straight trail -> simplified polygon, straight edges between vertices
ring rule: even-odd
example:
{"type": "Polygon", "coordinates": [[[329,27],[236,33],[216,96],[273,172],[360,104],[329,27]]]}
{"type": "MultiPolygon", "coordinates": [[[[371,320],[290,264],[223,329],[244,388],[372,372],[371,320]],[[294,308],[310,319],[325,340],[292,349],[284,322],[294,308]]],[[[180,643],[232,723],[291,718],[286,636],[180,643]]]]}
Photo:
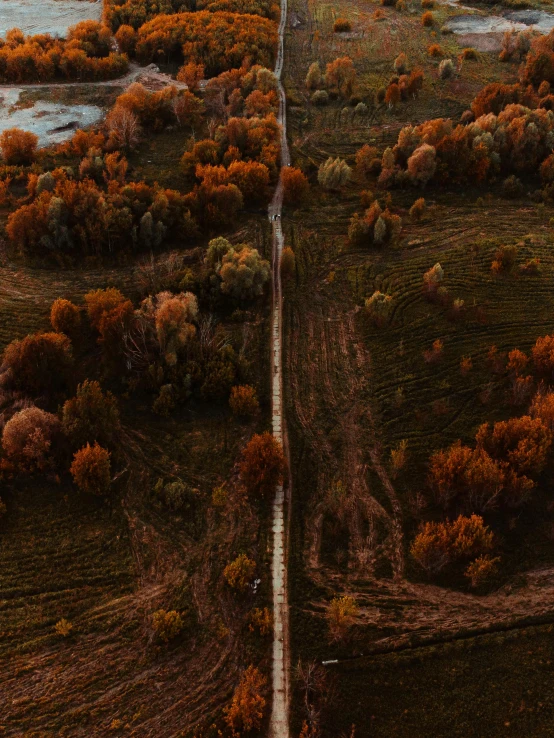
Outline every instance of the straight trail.
{"type": "MultiPolygon", "coordinates": [[[[290,663],[287,579],[287,522],[285,516],[285,488],[280,484],[276,490],[273,506],[272,524],[273,532],[272,567],[273,606],[274,620],[272,680],[272,709],[270,723],[270,738],[289,738],[289,667],[290,663]]],[[[272,226],[273,237],[272,254],[272,308],[271,357],[272,385],[272,429],[274,437],[281,443],[287,455],[288,446],[283,414],[282,339],[282,287],[280,265],[284,242],[281,219],[283,199],[283,183],[281,175],[268,211],[268,216],[272,226]]],[[[278,81],[279,99],[278,121],[281,127],[281,167],[290,166],[290,155],[288,146],[286,124],[286,95],[281,82],[284,54],[284,38],[287,16],[287,0],[281,0],[281,11],[277,57],[274,71],[278,81]]],[[[290,499],[291,485],[290,476],[287,491],[290,499]]]]}

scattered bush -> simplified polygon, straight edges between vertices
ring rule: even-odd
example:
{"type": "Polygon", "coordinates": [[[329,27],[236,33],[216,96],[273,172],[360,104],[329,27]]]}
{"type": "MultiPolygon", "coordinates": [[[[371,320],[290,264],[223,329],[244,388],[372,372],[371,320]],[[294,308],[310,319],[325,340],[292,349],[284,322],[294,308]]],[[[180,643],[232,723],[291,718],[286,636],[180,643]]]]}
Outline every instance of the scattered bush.
{"type": "Polygon", "coordinates": [[[345,161],[339,158],[334,159],[330,156],[324,163],[320,165],[318,172],[318,181],[320,185],[326,189],[333,190],[337,190],[344,186],[350,181],[351,175],[351,169],[345,161]]]}
{"type": "Polygon", "coordinates": [[[438,74],[440,79],[448,79],[453,77],[455,70],[454,65],[451,59],[445,59],[440,62],[438,69],[438,74]]]}
{"type": "Polygon", "coordinates": [[[281,173],[284,193],[284,203],[287,205],[294,205],[299,206],[306,200],[309,193],[309,184],[308,180],[304,174],[300,169],[293,167],[284,167],[281,173]]]}
{"type": "Polygon", "coordinates": [[[311,99],[312,104],[318,106],[322,106],[327,104],[329,100],[329,96],[326,90],[317,90],[312,94],[311,99]]]}
{"type": "Polygon", "coordinates": [[[334,23],[333,29],[334,33],[347,32],[351,31],[352,26],[349,20],[338,17],[334,23]]]}
{"type": "Polygon", "coordinates": [[[62,617],[56,624],[54,629],[57,635],[65,638],[69,636],[73,630],[73,624],[68,620],[62,617]]]}
{"type": "Polygon", "coordinates": [[[341,57],[327,64],[325,76],[325,82],[327,86],[335,90],[342,98],[347,99],[352,95],[353,87],[356,80],[356,72],[352,60],[348,57],[341,57]]]}
{"type": "Polygon", "coordinates": [[[554,372],[554,336],[544,336],[537,339],[535,344],[532,349],[532,355],[535,366],[539,373],[549,377],[553,376],[554,372]]]}
{"type": "Polygon", "coordinates": [[[74,446],[82,447],[87,443],[97,442],[107,445],[111,445],[119,430],[119,413],[115,397],[109,392],[104,394],[98,382],[86,380],[83,384],[78,386],[76,396],[66,401],[63,407],[62,420],[64,431],[74,446]]]}
{"type": "Polygon", "coordinates": [[[167,644],[181,633],[184,628],[184,623],[180,614],[174,610],[168,611],[161,609],[153,613],[152,620],[152,624],[153,630],[157,638],[167,644]]]}
{"type": "Polygon", "coordinates": [[[323,81],[322,76],[321,69],[318,61],[314,61],[310,66],[306,78],[305,83],[308,90],[316,89],[321,86],[323,81]]]}
{"type": "Polygon", "coordinates": [[[36,407],[32,406],[15,413],[5,426],[2,437],[2,447],[7,459],[22,471],[27,472],[42,471],[53,466],[53,445],[60,435],[60,424],[58,418],[54,415],[36,407]]]}
{"type": "Polygon", "coordinates": [[[435,43],[430,45],[427,50],[428,55],[435,58],[439,58],[443,56],[444,56],[444,52],[441,46],[440,45],[435,43]]]}
{"type": "Polygon", "coordinates": [[[471,588],[477,588],[485,584],[498,573],[498,564],[500,557],[491,558],[489,555],[482,555],[469,564],[464,574],[469,579],[471,588]]]}
{"type": "Polygon", "coordinates": [[[256,562],[249,558],[244,554],[240,554],[237,558],[226,566],[223,573],[226,580],[231,587],[239,592],[245,592],[253,579],[256,568],[256,562]]]}
{"type": "Polygon", "coordinates": [[[230,408],[234,415],[245,417],[253,416],[259,411],[259,404],[256,391],[253,387],[248,385],[234,386],[231,391],[229,402],[230,408]]]}
{"type": "Polygon", "coordinates": [[[266,679],[257,668],[251,665],[245,671],[235,691],[231,704],[224,710],[226,722],[233,734],[237,735],[259,729],[263,718],[266,701],[261,693],[266,684],[266,679]]]}
{"type": "Polygon", "coordinates": [[[327,620],[330,634],[332,641],[338,641],[343,640],[347,632],[355,621],[359,611],[357,604],[354,598],[349,596],[335,597],[329,604],[327,611],[327,620]]]}
{"type": "Polygon", "coordinates": [[[87,445],[75,453],[73,461],[70,469],[73,479],[79,490],[85,493],[99,496],[103,496],[108,493],[111,481],[111,473],[110,456],[109,452],[97,443],[93,446],[87,445]]]}
{"type": "Polygon", "coordinates": [[[421,18],[421,22],[424,27],[432,27],[434,24],[434,18],[433,14],[429,11],[423,13],[421,18]]]}
{"type": "Polygon", "coordinates": [[[401,75],[406,74],[408,67],[408,60],[406,54],[403,52],[401,52],[394,61],[393,67],[396,74],[401,75]]]}
{"type": "Polygon", "coordinates": [[[386,323],[390,315],[392,307],[392,296],[384,294],[379,291],[375,291],[372,296],[366,299],[365,304],[366,311],[371,320],[377,325],[381,326],[386,323]]]}
{"type": "Polygon", "coordinates": [[[426,209],[426,202],[424,198],[418,198],[411,207],[409,212],[410,216],[414,221],[419,222],[423,217],[425,213],[426,209]]]}
{"type": "Polygon", "coordinates": [[[281,446],[278,441],[267,431],[262,434],[255,434],[243,450],[239,467],[242,479],[250,496],[266,497],[274,493],[276,486],[282,482],[286,467],[286,460],[281,446]]]}

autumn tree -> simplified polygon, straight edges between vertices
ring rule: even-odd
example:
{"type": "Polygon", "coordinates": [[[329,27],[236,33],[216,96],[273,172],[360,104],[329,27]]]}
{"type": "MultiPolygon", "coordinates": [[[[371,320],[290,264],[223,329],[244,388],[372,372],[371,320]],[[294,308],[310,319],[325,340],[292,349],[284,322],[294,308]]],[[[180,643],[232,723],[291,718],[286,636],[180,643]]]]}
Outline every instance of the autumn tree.
{"type": "Polygon", "coordinates": [[[337,190],[344,186],[350,181],[351,175],[351,169],[346,162],[338,157],[334,158],[330,157],[325,162],[320,165],[318,172],[318,181],[320,185],[326,189],[333,190],[337,190]]]}
{"type": "Polygon", "coordinates": [[[76,337],[80,331],[81,325],[81,312],[78,307],[68,300],[59,298],[52,304],[50,316],[51,325],[56,332],[65,334],[71,337],[76,337]]]}
{"type": "Polygon", "coordinates": [[[17,128],[5,129],[0,136],[0,147],[5,163],[11,165],[26,165],[30,164],[34,161],[38,144],[38,137],[34,134],[17,128]]]}
{"type": "Polygon", "coordinates": [[[43,394],[50,395],[55,395],[66,389],[70,381],[73,365],[73,360],[70,341],[66,335],[52,332],[29,335],[23,339],[14,341],[8,345],[4,351],[2,364],[3,370],[9,372],[8,379],[11,387],[35,397],[43,394]]]}
{"type": "Polygon", "coordinates": [[[205,68],[204,64],[191,61],[179,68],[177,76],[177,80],[186,83],[188,87],[192,92],[198,89],[199,82],[205,78],[205,68]]]}
{"type": "Polygon", "coordinates": [[[552,445],[552,434],[539,417],[522,416],[522,417],[497,422],[492,425],[488,423],[481,425],[476,435],[477,448],[482,448],[492,457],[500,461],[506,461],[518,474],[527,475],[538,474],[543,470],[548,458],[552,445]]]}
{"type": "Polygon", "coordinates": [[[326,85],[337,90],[341,97],[348,98],[352,93],[353,87],[356,80],[356,72],[352,60],[348,57],[341,57],[327,64],[325,76],[325,81],[326,85]]]}
{"type": "Polygon", "coordinates": [[[116,30],[115,39],[120,51],[130,56],[134,54],[136,43],[136,31],[131,25],[122,25],[116,30]]]}
{"type": "Polygon", "coordinates": [[[232,248],[223,255],[220,267],[216,270],[221,280],[221,291],[225,294],[240,300],[252,299],[262,294],[265,286],[269,280],[271,271],[269,262],[261,257],[258,250],[245,244],[241,244],[232,248]]]}
{"type": "Polygon", "coordinates": [[[256,391],[254,387],[247,385],[240,385],[232,387],[229,403],[231,410],[234,415],[245,417],[253,416],[259,411],[259,404],[256,391]]]}
{"type": "Polygon", "coordinates": [[[322,82],[322,75],[319,63],[318,61],[314,61],[309,67],[305,82],[307,90],[314,90],[321,86],[322,82]]]}
{"type": "Polygon", "coordinates": [[[93,446],[87,443],[87,445],[75,453],[70,469],[73,479],[79,490],[85,493],[100,496],[104,496],[108,493],[111,481],[111,474],[110,453],[96,442],[93,446]]]}
{"type": "Polygon", "coordinates": [[[386,322],[390,315],[392,307],[392,296],[383,293],[379,291],[375,291],[370,297],[366,299],[365,304],[366,311],[371,320],[377,325],[381,326],[386,322]]]}
{"type": "Polygon", "coordinates": [[[424,198],[418,198],[413,204],[410,209],[410,216],[414,221],[419,222],[422,218],[426,210],[426,202],[424,198]]]}
{"type": "Polygon", "coordinates": [[[245,592],[253,579],[256,568],[256,562],[251,559],[245,554],[240,554],[237,558],[228,564],[225,568],[223,573],[226,580],[231,588],[239,592],[245,592]]]}
{"type": "Polygon", "coordinates": [[[350,596],[334,597],[328,605],[326,615],[331,639],[334,641],[339,641],[343,639],[349,629],[355,621],[359,611],[357,604],[354,598],[350,596]]]}
{"type": "Polygon", "coordinates": [[[529,415],[533,418],[539,418],[542,422],[550,431],[554,433],[554,393],[550,391],[545,392],[538,392],[532,400],[529,411],[529,415]]]}
{"type": "Polygon", "coordinates": [[[168,611],[164,609],[159,609],[152,615],[152,628],[157,638],[167,644],[181,633],[184,627],[184,623],[180,613],[175,610],[168,611]]]}
{"type": "Polygon", "coordinates": [[[53,458],[55,449],[51,448],[60,434],[60,422],[56,416],[36,407],[32,406],[23,409],[13,415],[6,424],[2,436],[2,446],[5,456],[21,470],[26,472],[41,471],[53,465],[53,458]]]}
{"type": "Polygon", "coordinates": [[[62,411],[62,421],[64,431],[74,446],[82,447],[87,443],[99,442],[108,446],[112,443],[119,430],[119,412],[116,399],[110,392],[103,393],[99,382],[87,380],[82,384],[78,386],[76,396],[66,401],[62,411]]]}
{"type": "Polygon", "coordinates": [[[261,434],[254,434],[242,453],[239,465],[241,476],[249,494],[253,496],[266,497],[273,493],[277,485],[281,483],[286,470],[286,461],[281,444],[267,431],[261,434]]]}
{"type": "Polygon", "coordinates": [[[257,668],[252,665],[247,668],[235,690],[231,704],[225,708],[225,721],[235,736],[252,731],[261,727],[266,701],[262,694],[267,681],[257,668]]]}
{"type": "Polygon", "coordinates": [[[429,522],[425,523],[411,545],[410,552],[415,561],[429,574],[436,574],[451,565],[470,560],[487,553],[492,549],[494,542],[493,534],[484,523],[483,518],[476,514],[469,517],[459,516],[455,521],[435,522],[429,522]]]}
{"type": "Polygon", "coordinates": [[[142,138],[142,129],[136,114],[120,105],[116,104],[107,115],[104,124],[108,138],[109,146],[113,149],[118,149],[129,151],[135,150],[142,138]]]}
{"type": "Polygon", "coordinates": [[[407,165],[408,172],[413,183],[425,186],[429,180],[431,180],[436,170],[436,148],[425,143],[418,147],[413,153],[408,160],[407,165]]]}
{"type": "Polygon", "coordinates": [[[551,376],[554,372],[554,335],[548,335],[543,337],[539,337],[536,341],[532,349],[532,353],[533,361],[538,372],[546,376],[551,376]]]}
{"type": "Polygon", "coordinates": [[[301,205],[307,198],[309,191],[309,183],[307,178],[300,169],[293,167],[283,167],[281,171],[281,175],[283,186],[284,202],[286,205],[297,206],[301,205]]]}

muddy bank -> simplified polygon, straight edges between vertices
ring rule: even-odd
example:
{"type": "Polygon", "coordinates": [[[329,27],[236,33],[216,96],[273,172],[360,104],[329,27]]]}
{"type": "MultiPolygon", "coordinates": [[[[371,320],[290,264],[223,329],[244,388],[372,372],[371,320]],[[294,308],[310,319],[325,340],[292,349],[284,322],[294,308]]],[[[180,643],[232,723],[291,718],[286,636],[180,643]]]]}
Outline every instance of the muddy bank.
{"type": "Polygon", "coordinates": [[[11,88],[0,88],[0,133],[6,129],[15,127],[35,133],[39,139],[39,146],[43,147],[62,142],[70,138],[77,129],[93,125],[102,120],[104,113],[100,107],[93,105],[67,105],[39,100],[30,106],[17,107],[22,90],[11,88]]]}
{"type": "Polygon", "coordinates": [[[449,19],[444,27],[458,35],[501,34],[507,31],[522,31],[530,29],[536,30],[542,33],[549,33],[554,27],[554,15],[542,11],[532,10],[521,10],[519,11],[508,11],[500,15],[462,15],[449,19]]]}
{"type": "Polygon", "coordinates": [[[26,34],[49,33],[56,36],[65,36],[68,28],[83,20],[100,20],[102,13],[102,1],[90,2],[86,0],[0,0],[0,36],[4,36],[7,31],[15,27],[19,28],[26,34]]]}

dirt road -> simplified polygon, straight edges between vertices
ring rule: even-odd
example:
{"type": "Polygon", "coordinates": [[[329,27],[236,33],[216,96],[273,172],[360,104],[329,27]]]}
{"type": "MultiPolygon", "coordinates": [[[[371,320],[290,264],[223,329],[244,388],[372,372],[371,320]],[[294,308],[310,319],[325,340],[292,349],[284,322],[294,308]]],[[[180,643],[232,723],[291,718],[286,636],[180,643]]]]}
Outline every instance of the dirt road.
{"type": "MultiPolygon", "coordinates": [[[[273,692],[270,734],[273,738],[289,738],[289,632],[286,555],[287,541],[287,528],[285,514],[285,489],[282,485],[277,488],[273,508],[273,535],[272,570],[274,626],[273,647],[273,692]]],[[[281,220],[283,197],[283,185],[281,177],[268,211],[273,230],[273,288],[272,311],[272,425],[274,437],[287,449],[287,440],[283,417],[282,374],[282,291],[280,264],[284,241],[281,220]]],[[[279,110],[278,119],[281,126],[281,166],[290,166],[290,159],[286,131],[286,97],[281,81],[284,53],[284,36],[287,14],[287,0],[281,0],[281,16],[279,28],[279,43],[274,75],[279,79],[279,110]]],[[[291,487],[290,482],[286,491],[290,497],[291,487]]]]}

